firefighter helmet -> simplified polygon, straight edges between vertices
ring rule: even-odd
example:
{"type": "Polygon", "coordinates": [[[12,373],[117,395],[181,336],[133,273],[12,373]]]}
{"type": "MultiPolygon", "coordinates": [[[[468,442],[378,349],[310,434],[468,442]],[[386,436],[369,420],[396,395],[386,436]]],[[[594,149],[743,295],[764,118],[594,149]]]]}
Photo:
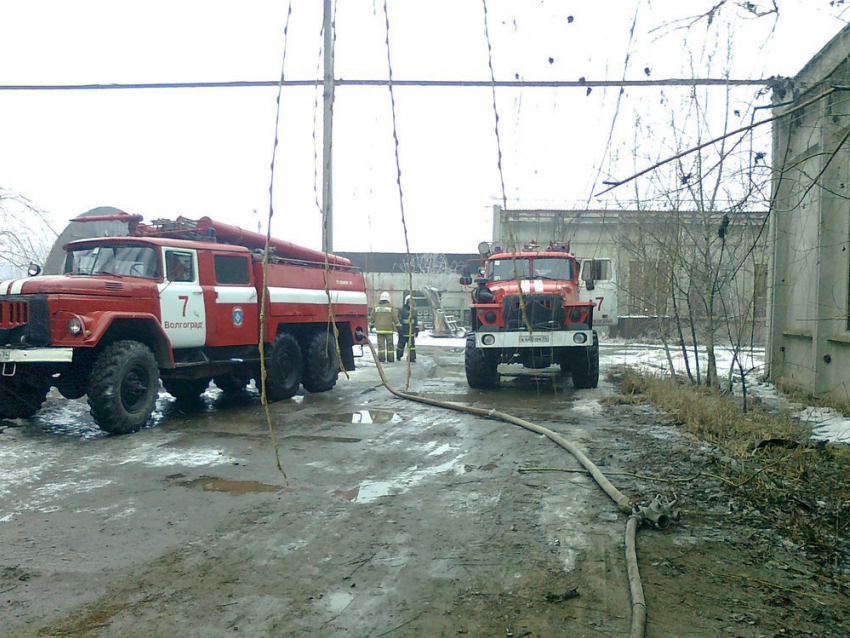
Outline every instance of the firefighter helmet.
{"type": "Polygon", "coordinates": [[[389,292],[385,291],[381,293],[380,298],[380,302],[390,302],[390,296],[389,292]]]}

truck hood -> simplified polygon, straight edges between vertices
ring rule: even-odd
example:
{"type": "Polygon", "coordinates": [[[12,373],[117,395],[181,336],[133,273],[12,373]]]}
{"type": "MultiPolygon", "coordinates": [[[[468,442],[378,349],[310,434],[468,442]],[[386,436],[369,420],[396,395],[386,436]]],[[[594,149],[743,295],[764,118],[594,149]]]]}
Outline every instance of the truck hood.
{"type": "Polygon", "coordinates": [[[131,277],[115,277],[64,275],[57,276],[41,276],[12,280],[0,281],[0,298],[7,295],[51,294],[124,297],[156,297],[156,281],[131,277]]]}
{"type": "Polygon", "coordinates": [[[518,295],[521,288],[523,295],[545,294],[548,295],[560,295],[566,299],[577,293],[578,285],[572,282],[560,280],[538,279],[523,279],[519,281],[514,280],[494,282],[490,282],[486,285],[498,300],[507,295],[518,295]]]}

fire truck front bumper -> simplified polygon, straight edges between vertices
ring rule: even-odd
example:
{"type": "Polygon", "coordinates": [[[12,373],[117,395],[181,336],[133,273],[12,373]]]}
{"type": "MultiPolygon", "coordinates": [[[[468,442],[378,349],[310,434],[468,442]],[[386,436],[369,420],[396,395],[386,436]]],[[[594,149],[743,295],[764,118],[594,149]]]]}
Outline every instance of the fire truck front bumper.
{"type": "Polygon", "coordinates": [[[9,363],[16,364],[39,363],[68,363],[72,362],[73,356],[73,348],[64,348],[54,347],[52,348],[0,348],[0,365],[9,363]]]}
{"type": "Polygon", "coordinates": [[[511,348],[541,348],[586,347],[593,344],[593,330],[564,330],[559,331],[521,332],[477,332],[475,336],[476,346],[480,348],[492,348],[496,349],[511,348]]]}

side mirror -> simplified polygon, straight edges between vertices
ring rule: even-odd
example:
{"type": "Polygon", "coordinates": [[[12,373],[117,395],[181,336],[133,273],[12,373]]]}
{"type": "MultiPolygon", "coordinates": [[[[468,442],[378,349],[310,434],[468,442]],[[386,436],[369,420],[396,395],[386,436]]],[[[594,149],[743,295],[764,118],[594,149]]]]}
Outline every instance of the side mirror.
{"type": "Polygon", "coordinates": [[[38,276],[42,271],[41,266],[33,262],[31,262],[28,267],[28,276],[33,277],[38,276]]]}
{"type": "Polygon", "coordinates": [[[468,275],[465,275],[460,278],[460,284],[466,286],[471,285],[472,281],[472,277],[468,275]]]}

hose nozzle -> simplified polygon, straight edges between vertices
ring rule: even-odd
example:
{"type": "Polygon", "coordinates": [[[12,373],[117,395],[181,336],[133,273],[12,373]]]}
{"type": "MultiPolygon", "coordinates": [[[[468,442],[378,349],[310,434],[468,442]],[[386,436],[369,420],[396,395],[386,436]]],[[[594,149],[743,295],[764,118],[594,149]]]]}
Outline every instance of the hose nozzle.
{"type": "Polygon", "coordinates": [[[643,520],[647,521],[658,529],[665,529],[669,526],[671,521],[677,521],[681,518],[679,509],[675,507],[677,501],[674,499],[668,502],[662,502],[660,496],[657,496],[648,506],[641,507],[637,509],[638,516],[643,520]]]}

